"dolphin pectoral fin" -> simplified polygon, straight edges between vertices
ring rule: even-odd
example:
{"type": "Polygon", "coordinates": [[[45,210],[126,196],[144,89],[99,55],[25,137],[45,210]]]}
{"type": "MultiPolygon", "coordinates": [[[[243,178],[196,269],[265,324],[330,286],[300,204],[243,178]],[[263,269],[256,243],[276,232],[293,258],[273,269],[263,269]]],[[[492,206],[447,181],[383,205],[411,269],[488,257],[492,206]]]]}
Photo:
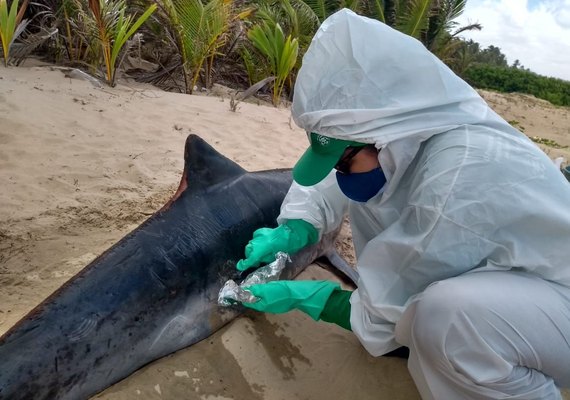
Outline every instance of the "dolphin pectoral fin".
{"type": "Polygon", "coordinates": [[[359,276],[358,272],[352,267],[348,264],[346,260],[341,257],[336,250],[332,249],[324,254],[321,258],[317,259],[316,264],[332,272],[340,279],[345,283],[349,284],[356,288],[358,284],[359,276]]]}

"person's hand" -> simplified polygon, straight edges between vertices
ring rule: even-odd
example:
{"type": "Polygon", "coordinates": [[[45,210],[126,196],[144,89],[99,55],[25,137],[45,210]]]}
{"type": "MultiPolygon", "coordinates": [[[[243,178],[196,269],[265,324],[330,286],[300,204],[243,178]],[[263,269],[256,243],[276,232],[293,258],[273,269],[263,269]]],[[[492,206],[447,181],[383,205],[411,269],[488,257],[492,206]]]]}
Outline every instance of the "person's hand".
{"type": "Polygon", "coordinates": [[[250,268],[255,267],[263,263],[269,263],[275,261],[275,254],[281,251],[289,254],[293,254],[308,245],[315,243],[318,239],[318,231],[310,224],[302,220],[289,220],[275,228],[260,228],[255,231],[252,238],[245,248],[245,259],[240,260],[235,267],[239,270],[244,271],[250,268]]]}
{"type": "Polygon", "coordinates": [[[261,300],[253,303],[243,303],[244,306],[259,311],[271,313],[284,313],[296,309],[303,311],[314,319],[318,320],[331,294],[336,290],[340,290],[340,284],[330,281],[274,281],[269,283],[253,285],[245,288],[261,300]]]}
{"type": "Polygon", "coordinates": [[[283,251],[286,246],[288,233],[283,225],[281,225],[276,228],[262,228],[258,229],[254,232],[253,237],[245,247],[245,259],[238,261],[236,268],[241,271],[244,271],[250,268],[255,267],[262,263],[268,263],[274,261],[276,252],[283,251]]]}

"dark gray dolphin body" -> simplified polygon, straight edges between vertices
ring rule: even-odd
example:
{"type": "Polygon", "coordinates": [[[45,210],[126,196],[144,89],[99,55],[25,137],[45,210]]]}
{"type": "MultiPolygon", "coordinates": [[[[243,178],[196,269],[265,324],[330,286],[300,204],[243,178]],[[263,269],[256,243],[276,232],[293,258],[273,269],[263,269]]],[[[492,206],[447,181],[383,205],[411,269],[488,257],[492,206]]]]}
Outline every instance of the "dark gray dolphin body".
{"type": "MultiPolygon", "coordinates": [[[[217,152],[197,136],[191,135],[187,140],[185,154],[185,169],[179,190],[168,204],[90,264],[37,307],[0,338],[0,399],[86,399],[132,373],[147,363],[204,339],[239,314],[241,309],[222,309],[217,306],[217,293],[227,279],[243,279],[234,268],[254,230],[263,226],[275,226],[281,203],[292,181],[289,169],[249,173],[217,152]]],[[[317,244],[296,254],[282,275],[282,279],[292,278],[319,256],[332,254],[334,235],[327,235],[317,244]]],[[[356,275],[348,268],[346,272],[355,279],[356,275]]]]}

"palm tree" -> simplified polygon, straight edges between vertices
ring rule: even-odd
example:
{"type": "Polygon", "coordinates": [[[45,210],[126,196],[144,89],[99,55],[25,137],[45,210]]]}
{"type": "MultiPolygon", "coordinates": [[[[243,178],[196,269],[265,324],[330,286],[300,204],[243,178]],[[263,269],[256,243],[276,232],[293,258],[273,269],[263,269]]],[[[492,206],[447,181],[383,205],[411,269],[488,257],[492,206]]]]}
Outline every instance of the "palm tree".
{"type": "Polygon", "coordinates": [[[282,0],[277,3],[271,3],[264,0],[261,0],[256,15],[257,19],[270,24],[279,24],[285,32],[298,40],[300,53],[301,55],[308,47],[314,34],[322,21],[319,17],[309,5],[308,2],[301,0],[282,0]]]}
{"type": "Polygon", "coordinates": [[[157,7],[155,4],[150,5],[144,13],[135,20],[133,14],[127,14],[126,9],[126,0],[89,0],[89,7],[92,12],[98,31],[98,37],[102,50],[106,72],[105,74],[107,82],[110,86],[115,86],[116,72],[121,60],[120,55],[129,38],[132,37],[137,30],[151,15],[157,7]]]}
{"type": "Polygon", "coordinates": [[[275,3],[270,0],[261,0],[255,13],[252,26],[248,33],[249,42],[242,43],[241,55],[251,84],[260,81],[268,76],[274,76],[272,101],[275,105],[279,105],[279,99],[282,93],[287,92],[290,96],[296,74],[301,64],[301,59],[298,55],[304,54],[310,42],[320,23],[318,18],[312,9],[301,0],[281,0],[275,3]]]}
{"type": "Polygon", "coordinates": [[[26,28],[28,21],[22,18],[28,4],[28,0],[25,0],[18,11],[18,0],[14,0],[9,8],[7,0],[0,0],[0,40],[2,44],[2,50],[5,66],[8,66],[8,63],[10,55],[10,49],[14,41],[26,28]]]}
{"type": "MultiPolygon", "coordinates": [[[[402,32],[418,39],[429,49],[431,50],[437,45],[437,41],[457,27],[457,22],[454,21],[464,10],[467,0],[369,0],[363,4],[361,12],[370,17],[375,18],[402,32]]],[[[463,28],[463,30],[472,28],[463,28]]]]}
{"type": "Polygon", "coordinates": [[[282,91],[287,79],[297,60],[298,52],[298,40],[290,35],[286,36],[278,23],[273,24],[265,22],[263,25],[256,25],[249,31],[248,36],[254,45],[266,58],[269,64],[269,69],[274,78],[273,85],[273,93],[272,100],[274,105],[278,106],[282,91]]]}
{"type": "Polygon", "coordinates": [[[340,4],[338,1],[324,0],[303,0],[306,5],[310,8],[319,22],[319,26],[328,16],[340,9],[340,4]]]}
{"type": "Polygon", "coordinates": [[[220,47],[224,44],[225,34],[228,30],[233,17],[231,0],[212,0],[206,3],[199,0],[157,0],[157,2],[167,16],[175,37],[182,60],[186,89],[186,93],[192,93],[205,64],[204,72],[206,85],[209,85],[212,62],[220,47]]]}
{"type": "Polygon", "coordinates": [[[465,8],[467,0],[370,0],[363,4],[361,12],[370,17],[375,18],[389,25],[402,32],[418,39],[439,58],[450,66],[462,64],[462,70],[466,67],[465,63],[471,59],[462,47],[462,41],[457,37],[461,33],[468,30],[481,30],[481,25],[477,23],[459,27],[456,18],[460,16],[465,8]]]}

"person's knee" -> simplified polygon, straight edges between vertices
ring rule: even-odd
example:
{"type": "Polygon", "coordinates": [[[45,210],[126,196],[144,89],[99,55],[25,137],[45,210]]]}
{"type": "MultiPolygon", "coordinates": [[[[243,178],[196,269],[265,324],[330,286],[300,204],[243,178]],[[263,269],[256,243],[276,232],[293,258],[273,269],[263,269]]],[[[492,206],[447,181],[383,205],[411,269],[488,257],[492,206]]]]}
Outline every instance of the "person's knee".
{"type": "Polygon", "coordinates": [[[416,350],[430,356],[433,359],[448,359],[450,333],[453,337],[454,346],[461,345],[457,340],[462,341],[461,336],[457,337],[452,333],[465,328],[457,325],[464,325],[471,314],[477,314],[476,310],[480,305],[474,293],[459,282],[452,280],[438,282],[428,287],[422,294],[416,306],[414,321],[411,327],[411,336],[416,350]]]}
{"type": "Polygon", "coordinates": [[[516,398],[558,398],[559,394],[550,376],[539,368],[540,362],[527,362],[536,356],[535,351],[519,333],[516,321],[511,320],[513,307],[502,307],[508,299],[497,282],[492,286],[493,279],[485,280],[483,275],[472,274],[432,284],[417,298],[410,309],[409,335],[411,358],[415,362],[412,374],[420,375],[426,371],[462,385],[467,381],[469,388],[480,388],[510,395],[528,393],[527,397],[516,398]]]}

